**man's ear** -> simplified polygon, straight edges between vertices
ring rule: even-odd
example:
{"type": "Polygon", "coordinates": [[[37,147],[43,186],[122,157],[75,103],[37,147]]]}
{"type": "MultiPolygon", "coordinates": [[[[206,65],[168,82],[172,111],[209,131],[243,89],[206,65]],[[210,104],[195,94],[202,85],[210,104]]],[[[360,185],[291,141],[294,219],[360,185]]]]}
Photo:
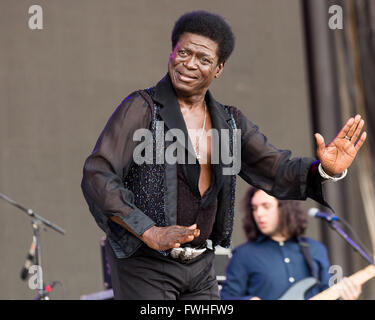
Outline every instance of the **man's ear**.
{"type": "Polygon", "coordinates": [[[219,77],[223,71],[224,67],[226,61],[221,62],[220,64],[218,64],[215,76],[215,78],[219,78],[219,77]]]}

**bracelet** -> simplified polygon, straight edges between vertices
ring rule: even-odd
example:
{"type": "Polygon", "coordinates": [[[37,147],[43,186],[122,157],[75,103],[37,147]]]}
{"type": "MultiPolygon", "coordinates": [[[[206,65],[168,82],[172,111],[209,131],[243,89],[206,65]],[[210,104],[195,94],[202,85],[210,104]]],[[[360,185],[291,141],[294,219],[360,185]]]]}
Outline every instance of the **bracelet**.
{"type": "Polygon", "coordinates": [[[325,179],[331,180],[335,182],[340,180],[344,178],[347,174],[348,170],[346,168],[344,171],[341,175],[342,176],[337,177],[333,177],[329,176],[326,172],[325,173],[321,165],[321,163],[319,163],[318,170],[320,175],[325,179]]]}

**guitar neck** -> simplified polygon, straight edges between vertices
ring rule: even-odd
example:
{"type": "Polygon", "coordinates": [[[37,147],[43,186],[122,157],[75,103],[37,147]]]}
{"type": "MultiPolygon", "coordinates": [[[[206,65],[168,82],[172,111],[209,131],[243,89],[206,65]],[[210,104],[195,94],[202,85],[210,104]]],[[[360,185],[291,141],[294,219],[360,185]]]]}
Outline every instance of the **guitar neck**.
{"type": "MultiPolygon", "coordinates": [[[[368,281],[374,277],[375,277],[375,266],[371,265],[370,265],[355,273],[351,276],[349,278],[355,283],[361,285],[368,281]]],[[[339,298],[340,294],[338,288],[338,284],[336,284],[331,287],[309,299],[310,300],[335,300],[339,298]]]]}

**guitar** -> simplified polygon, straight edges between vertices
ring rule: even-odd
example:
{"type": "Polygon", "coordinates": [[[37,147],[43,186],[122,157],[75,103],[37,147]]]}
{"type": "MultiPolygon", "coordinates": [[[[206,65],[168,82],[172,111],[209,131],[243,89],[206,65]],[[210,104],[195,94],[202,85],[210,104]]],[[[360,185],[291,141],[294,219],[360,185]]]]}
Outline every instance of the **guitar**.
{"type": "MultiPolygon", "coordinates": [[[[312,287],[317,284],[317,280],[313,277],[309,277],[299,281],[285,292],[278,300],[304,300],[305,293],[312,287]]],[[[375,277],[375,265],[370,265],[348,277],[355,283],[362,285],[371,279],[375,277]]],[[[340,296],[337,283],[329,288],[323,291],[308,300],[337,300],[340,296]]]]}

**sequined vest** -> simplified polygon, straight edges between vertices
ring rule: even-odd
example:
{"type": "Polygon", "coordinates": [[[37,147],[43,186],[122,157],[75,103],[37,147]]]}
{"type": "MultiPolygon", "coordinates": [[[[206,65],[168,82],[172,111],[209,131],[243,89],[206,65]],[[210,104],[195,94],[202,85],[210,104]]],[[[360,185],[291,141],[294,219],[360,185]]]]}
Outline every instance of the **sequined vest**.
{"type": "MultiPolygon", "coordinates": [[[[156,157],[156,152],[164,152],[171,142],[165,141],[164,150],[156,150],[153,147],[153,164],[133,164],[123,181],[126,188],[133,192],[134,196],[134,204],[155,222],[157,226],[167,226],[172,224],[166,212],[166,195],[168,191],[166,177],[166,164],[157,164],[156,157]]],[[[230,246],[233,226],[236,178],[236,175],[232,175],[230,189],[230,203],[226,210],[219,215],[222,217],[217,217],[214,228],[210,238],[214,246],[219,245],[226,247],[230,246]]],[[[153,146],[156,146],[156,125],[157,121],[163,121],[158,113],[160,106],[152,100],[154,87],[139,91],[149,104],[152,112],[152,121],[149,128],[152,132],[153,140],[153,146]]],[[[230,125],[232,130],[237,128],[229,107],[223,106],[231,117],[230,125]]],[[[230,148],[231,154],[233,149],[233,136],[231,131],[230,136],[230,148]]]]}

